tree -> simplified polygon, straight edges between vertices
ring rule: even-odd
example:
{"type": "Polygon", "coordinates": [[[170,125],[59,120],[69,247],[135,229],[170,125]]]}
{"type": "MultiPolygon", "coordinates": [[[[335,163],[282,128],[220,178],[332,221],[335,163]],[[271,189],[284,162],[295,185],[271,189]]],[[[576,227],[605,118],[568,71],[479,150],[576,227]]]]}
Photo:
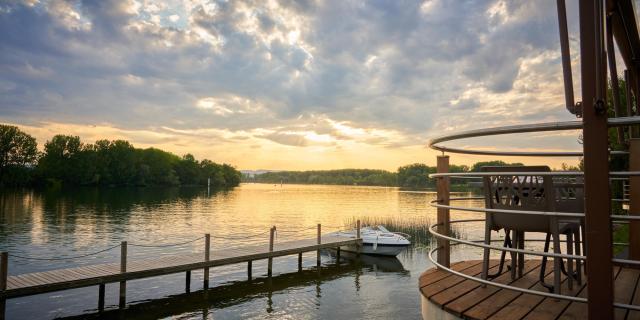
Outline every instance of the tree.
{"type": "Polygon", "coordinates": [[[433,182],[427,177],[431,173],[436,173],[436,167],[430,167],[424,164],[418,163],[413,164],[404,166],[398,168],[397,174],[398,186],[405,188],[426,188],[430,186],[433,186],[433,182]]]}
{"type": "Polygon", "coordinates": [[[26,178],[28,167],[33,165],[36,161],[38,156],[37,145],[35,138],[23,132],[17,126],[0,125],[0,185],[21,185],[27,182],[18,180],[21,178],[26,178]]]}

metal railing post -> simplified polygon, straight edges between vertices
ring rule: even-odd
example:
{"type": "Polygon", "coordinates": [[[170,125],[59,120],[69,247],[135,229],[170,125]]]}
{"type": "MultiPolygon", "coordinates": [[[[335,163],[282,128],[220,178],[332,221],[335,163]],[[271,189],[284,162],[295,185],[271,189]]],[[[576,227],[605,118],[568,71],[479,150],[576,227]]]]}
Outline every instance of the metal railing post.
{"type": "Polygon", "coordinates": [[[602,0],[579,2],[581,76],[583,107],[583,125],[585,216],[587,269],[587,285],[588,315],[589,319],[614,319],[613,307],[614,285],[612,258],[612,231],[610,217],[610,209],[608,132],[606,98],[607,85],[606,72],[606,59],[604,43],[604,9],[602,0]]]}
{"type": "MultiPolygon", "coordinates": [[[[631,220],[629,223],[629,259],[636,260],[640,260],[640,221],[631,220]]],[[[636,176],[631,176],[629,179],[629,194],[628,198],[630,199],[629,206],[629,215],[640,215],[640,177],[636,176]]],[[[629,171],[640,171],[640,138],[631,138],[629,141],[629,150],[630,154],[629,161],[629,171]]]]}
{"type": "MultiPolygon", "coordinates": [[[[449,205],[450,191],[450,177],[436,177],[437,191],[437,199],[439,204],[449,205]]],[[[437,208],[437,215],[438,233],[449,236],[450,227],[450,213],[448,208],[437,208]]],[[[450,244],[449,240],[443,239],[437,239],[437,246],[441,249],[438,250],[437,259],[438,263],[446,267],[450,267],[450,244]]],[[[449,173],[449,156],[443,155],[437,156],[437,173],[449,173]]]]}

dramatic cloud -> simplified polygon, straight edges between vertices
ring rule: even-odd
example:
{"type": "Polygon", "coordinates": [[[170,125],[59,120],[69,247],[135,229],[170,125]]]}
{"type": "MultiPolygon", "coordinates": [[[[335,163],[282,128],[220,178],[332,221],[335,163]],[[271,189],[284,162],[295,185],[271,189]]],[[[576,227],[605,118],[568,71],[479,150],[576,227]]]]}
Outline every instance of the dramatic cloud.
{"type": "MultiPolygon", "coordinates": [[[[429,138],[450,131],[498,125],[573,119],[564,109],[555,1],[345,1],[69,0],[11,1],[0,2],[0,82],[0,121],[20,125],[37,135],[41,143],[55,133],[73,132],[86,139],[122,137],[137,145],[162,147],[178,153],[193,152],[196,156],[234,163],[241,168],[374,167],[391,169],[409,162],[433,162],[433,153],[423,148],[429,138]]],[[[478,142],[484,147],[577,149],[576,133],[542,137],[516,146],[511,138],[478,142]]],[[[570,33],[577,35],[576,2],[568,2],[570,33]]],[[[577,41],[572,39],[571,45],[577,67],[577,41]]],[[[461,156],[462,163],[477,160],[461,156]]]]}

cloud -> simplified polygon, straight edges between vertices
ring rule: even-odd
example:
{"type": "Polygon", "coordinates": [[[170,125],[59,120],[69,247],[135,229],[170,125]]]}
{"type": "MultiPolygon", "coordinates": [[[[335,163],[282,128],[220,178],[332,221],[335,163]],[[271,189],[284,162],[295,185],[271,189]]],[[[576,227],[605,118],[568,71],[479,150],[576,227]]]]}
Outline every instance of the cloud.
{"type": "MultiPolygon", "coordinates": [[[[554,2],[482,1],[446,1],[442,0],[373,2],[350,1],[329,2],[311,1],[106,0],[44,1],[15,1],[0,3],[0,29],[12,31],[0,33],[0,120],[28,125],[48,122],[78,126],[106,123],[120,130],[166,134],[191,141],[212,132],[225,141],[236,135],[237,148],[273,142],[283,147],[323,148],[337,159],[346,158],[345,151],[368,147],[381,152],[402,152],[407,148],[422,149],[428,138],[448,131],[511,123],[571,119],[564,111],[555,6],[554,2]]],[[[576,33],[576,18],[570,15],[570,32],[576,33]]],[[[575,12],[576,1],[569,2],[570,14],[575,12]]]]}

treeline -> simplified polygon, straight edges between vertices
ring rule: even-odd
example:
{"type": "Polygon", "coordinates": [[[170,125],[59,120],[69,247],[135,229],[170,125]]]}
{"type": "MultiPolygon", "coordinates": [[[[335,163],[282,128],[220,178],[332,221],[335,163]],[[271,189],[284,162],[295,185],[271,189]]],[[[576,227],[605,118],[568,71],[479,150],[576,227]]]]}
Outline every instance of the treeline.
{"type": "Polygon", "coordinates": [[[396,186],[396,175],[391,172],[383,170],[361,169],[342,169],[340,170],[304,171],[292,171],[268,172],[252,176],[243,175],[243,181],[248,182],[271,183],[308,184],[343,185],[383,186],[396,186]]]}
{"type": "MultiPolygon", "coordinates": [[[[400,167],[394,172],[383,170],[359,169],[326,170],[320,171],[288,171],[270,172],[253,175],[243,175],[243,182],[302,184],[352,185],[375,186],[396,186],[409,189],[423,189],[435,187],[435,179],[428,178],[428,175],[436,172],[436,167],[429,166],[425,164],[416,163],[400,167]]],[[[514,166],[523,165],[520,163],[506,163],[502,161],[488,161],[486,162],[479,162],[470,167],[465,165],[450,165],[450,172],[477,172],[484,166],[514,166]]]]}
{"type": "Polygon", "coordinates": [[[77,186],[83,185],[94,186],[160,186],[205,185],[210,177],[212,188],[224,188],[235,187],[240,183],[241,173],[230,165],[216,163],[206,159],[198,161],[190,154],[180,157],[174,154],[154,148],[140,149],[124,140],[99,140],[94,143],[83,143],[78,136],[57,135],[45,143],[43,152],[38,152],[36,139],[21,131],[16,126],[0,125],[0,186],[23,186],[54,185],[77,186]]]}

